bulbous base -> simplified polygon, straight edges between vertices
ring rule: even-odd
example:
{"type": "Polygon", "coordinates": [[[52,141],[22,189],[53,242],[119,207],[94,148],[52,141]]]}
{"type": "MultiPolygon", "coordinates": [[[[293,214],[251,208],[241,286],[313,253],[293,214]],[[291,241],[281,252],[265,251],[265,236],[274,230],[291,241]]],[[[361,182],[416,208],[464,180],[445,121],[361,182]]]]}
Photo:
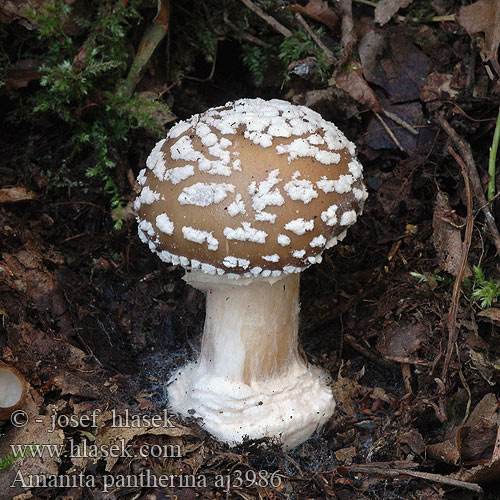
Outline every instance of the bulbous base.
{"type": "Polygon", "coordinates": [[[276,438],[281,442],[284,448],[293,448],[308,439],[314,431],[323,425],[333,413],[335,405],[327,374],[319,368],[296,363],[291,367],[286,376],[277,377],[261,382],[255,382],[250,385],[239,382],[229,381],[223,377],[213,375],[203,363],[191,363],[174,374],[169,383],[168,392],[171,409],[185,416],[201,417],[205,429],[222,441],[232,445],[242,442],[244,438],[257,439],[265,437],[276,438]]]}

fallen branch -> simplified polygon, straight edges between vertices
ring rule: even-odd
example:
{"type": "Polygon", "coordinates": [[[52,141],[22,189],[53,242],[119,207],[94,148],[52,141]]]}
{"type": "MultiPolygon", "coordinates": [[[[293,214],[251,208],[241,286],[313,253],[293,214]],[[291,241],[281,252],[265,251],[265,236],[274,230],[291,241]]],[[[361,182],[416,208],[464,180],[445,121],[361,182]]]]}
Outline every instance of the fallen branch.
{"type": "Polygon", "coordinates": [[[337,60],[337,66],[340,68],[349,58],[352,52],[355,42],[354,24],[352,14],[352,0],[339,0],[339,8],[342,13],[341,34],[340,48],[337,60]]]}
{"type": "Polygon", "coordinates": [[[241,0],[244,5],[260,17],[266,22],[275,30],[281,34],[285,37],[289,37],[292,36],[292,32],[284,26],[271,16],[267,14],[250,0],[241,0]]]}
{"type": "Polygon", "coordinates": [[[236,37],[240,40],[244,40],[257,45],[263,48],[266,48],[270,45],[255,36],[241,29],[229,19],[227,14],[225,12],[224,17],[224,22],[237,34],[236,37]]]}
{"type": "Polygon", "coordinates": [[[500,235],[494,218],[491,212],[485,195],[482,188],[480,179],[470,145],[466,140],[459,136],[444,117],[438,116],[438,121],[442,127],[456,146],[460,154],[467,166],[473,194],[482,210],[492,239],[498,254],[500,257],[500,235]]]}
{"type": "Polygon", "coordinates": [[[439,402],[439,418],[444,421],[446,418],[446,392],[447,376],[458,334],[457,323],[457,317],[460,294],[467,264],[468,256],[472,240],[473,222],[473,202],[471,189],[469,179],[470,175],[467,166],[462,159],[450,145],[448,151],[460,166],[465,185],[467,204],[467,213],[465,234],[462,246],[461,259],[457,275],[454,283],[451,303],[447,320],[448,326],[448,339],[447,348],[441,374],[441,378],[438,384],[439,402]]]}
{"type": "Polygon", "coordinates": [[[301,14],[297,12],[295,16],[299,22],[315,42],[321,49],[324,53],[326,57],[326,61],[330,66],[334,62],[335,58],[332,52],[322,41],[310,27],[301,14]]]}
{"type": "Polygon", "coordinates": [[[358,464],[349,466],[348,469],[351,472],[356,472],[360,473],[378,475],[391,478],[399,478],[402,476],[407,476],[437,483],[469,490],[482,495],[483,493],[482,487],[475,483],[469,483],[438,474],[417,471],[406,468],[399,468],[391,467],[390,463],[379,464],[373,463],[375,464],[358,464]]]}
{"type": "Polygon", "coordinates": [[[398,147],[401,151],[404,151],[404,149],[390,128],[383,119],[381,115],[378,112],[374,111],[375,114],[377,118],[381,123],[383,127],[393,141],[398,147]]]}
{"type": "Polygon", "coordinates": [[[413,126],[401,118],[396,114],[392,112],[382,108],[382,111],[384,114],[386,116],[396,123],[400,125],[414,135],[418,135],[419,133],[413,126]]]}
{"type": "Polygon", "coordinates": [[[126,98],[130,98],[139,82],[145,67],[149,61],[154,51],[166,34],[168,29],[170,12],[170,7],[169,0],[158,0],[158,9],[157,14],[150,26],[146,30],[143,36],[135,57],[128,74],[125,80],[117,87],[117,94],[126,98]]]}

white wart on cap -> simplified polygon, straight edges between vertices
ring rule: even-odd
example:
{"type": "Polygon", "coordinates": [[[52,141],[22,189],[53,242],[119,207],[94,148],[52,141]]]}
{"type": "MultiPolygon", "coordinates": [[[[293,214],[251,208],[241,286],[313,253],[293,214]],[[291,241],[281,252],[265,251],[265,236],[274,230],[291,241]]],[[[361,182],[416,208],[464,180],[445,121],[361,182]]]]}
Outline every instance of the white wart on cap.
{"type": "Polygon", "coordinates": [[[212,275],[225,275],[229,278],[260,276],[264,277],[299,272],[312,264],[320,262],[322,252],[342,239],[347,228],[356,221],[367,195],[362,179],[362,167],[355,157],[355,147],[335,126],[310,109],[279,100],[242,99],[207,111],[175,125],[164,140],[158,142],[147,161],[147,168],[140,172],[138,181],[142,188],[135,204],[138,214],[140,238],[164,261],[212,275]]]}

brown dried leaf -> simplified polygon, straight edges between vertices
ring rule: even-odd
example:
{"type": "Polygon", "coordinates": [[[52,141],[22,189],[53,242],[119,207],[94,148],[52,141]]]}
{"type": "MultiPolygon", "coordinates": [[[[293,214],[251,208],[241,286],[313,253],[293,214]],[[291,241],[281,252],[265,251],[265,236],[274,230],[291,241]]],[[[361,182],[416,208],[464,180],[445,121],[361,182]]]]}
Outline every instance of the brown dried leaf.
{"type": "MultiPolygon", "coordinates": [[[[65,435],[62,430],[58,429],[51,433],[51,415],[39,415],[38,412],[27,411],[29,417],[26,426],[18,428],[12,428],[0,441],[0,456],[12,455],[11,445],[43,445],[63,448],[65,435]]],[[[14,482],[19,473],[28,480],[31,475],[54,475],[58,473],[61,459],[56,453],[52,457],[48,453],[44,453],[43,457],[28,455],[15,461],[9,469],[0,473],[0,492],[9,492],[9,496],[0,496],[5,499],[10,498],[23,491],[20,481],[14,482]]]]}
{"type": "Polygon", "coordinates": [[[337,62],[340,68],[350,57],[354,48],[356,40],[356,33],[354,29],[354,25],[352,13],[352,0],[339,0],[338,4],[342,15],[342,22],[341,29],[342,33],[341,37],[340,48],[337,59],[337,62]]]}
{"type": "Polygon", "coordinates": [[[380,0],[377,4],[375,8],[375,18],[376,22],[382,25],[386,24],[399,10],[399,9],[408,7],[411,4],[413,0],[380,0]]]}
{"type": "MultiPolygon", "coordinates": [[[[443,269],[454,276],[458,276],[463,249],[460,226],[462,225],[461,221],[457,219],[455,212],[451,209],[447,195],[441,191],[437,192],[433,217],[433,244],[440,258],[440,264],[443,269]]],[[[463,277],[471,276],[471,271],[467,263],[463,277]]]]}
{"type": "MultiPolygon", "coordinates": [[[[386,124],[391,130],[405,151],[409,152],[422,151],[427,151],[432,141],[432,134],[431,129],[426,127],[421,102],[406,102],[402,104],[389,104],[382,97],[381,102],[384,109],[396,114],[401,119],[415,127],[423,126],[419,128],[419,135],[416,136],[389,118],[383,117],[386,124]]],[[[382,125],[379,119],[375,117],[369,123],[367,131],[363,137],[363,143],[373,149],[397,149],[398,147],[382,125]]],[[[407,204],[414,204],[415,200],[411,197],[405,197],[400,200],[407,204]]]]}
{"type": "Polygon", "coordinates": [[[486,464],[482,464],[470,470],[464,468],[452,475],[453,478],[473,483],[477,483],[481,485],[493,483],[498,483],[498,479],[500,476],[500,459],[486,464]]]}
{"type": "Polygon", "coordinates": [[[498,378],[500,371],[500,360],[490,360],[487,352],[481,352],[470,348],[468,352],[473,368],[477,370],[480,374],[489,384],[493,386],[498,378]]]}
{"type": "Polygon", "coordinates": [[[338,15],[328,6],[328,2],[325,0],[310,0],[305,6],[298,4],[293,4],[288,7],[288,9],[294,12],[298,12],[327,26],[330,30],[334,29],[338,21],[338,15]]]}
{"type": "Polygon", "coordinates": [[[65,341],[60,338],[55,338],[49,334],[38,329],[30,323],[26,322],[21,322],[18,324],[7,326],[7,333],[8,343],[11,347],[14,355],[20,360],[27,369],[35,371],[43,377],[52,378],[54,374],[54,367],[63,362],[66,366],[82,367],[84,364],[85,353],[76,347],[65,341]]]}
{"type": "Polygon", "coordinates": [[[395,325],[390,325],[382,331],[379,335],[377,343],[377,349],[385,358],[401,362],[409,362],[411,357],[421,346],[425,339],[428,325],[424,323],[417,323],[405,326],[395,325]]]}
{"type": "Polygon", "coordinates": [[[498,67],[497,57],[500,40],[500,2],[497,0],[480,0],[469,6],[462,7],[459,12],[458,20],[461,25],[471,36],[480,32],[484,32],[484,52],[488,60],[495,61],[498,67]]]}
{"type": "Polygon", "coordinates": [[[482,318],[498,326],[500,326],[500,308],[495,307],[491,307],[479,312],[477,315],[482,318]]]}
{"type": "Polygon", "coordinates": [[[403,434],[399,439],[400,444],[406,444],[414,454],[421,455],[425,452],[425,444],[424,440],[422,436],[415,428],[403,434]]]}
{"type": "Polygon", "coordinates": [[[337,459],[339,461],[347,465],[353,464],[352,463],[354,458],[356,457],[357,453],[356,448],[355,446],[351,446],[351,447],[339,449],[334,452],[337,459]]]}
{"type": "Polygon", "coordinates": [[[374,44],[374,47],[363,49],[369,54],[364,56],[365,62],[362,58],[364,76],[367,81],[383,88],[387,95],[388,103],[405,103],[409,101],[417,101],[420,97],[420,88],[424,85],[431,66],[429,58],[415,45],[414,41],[408,37],[398,29],[386,30],[386,39],[381,39],[376,36],[365,40],[365,44],[374,44]],[[373,51],[376,55],[376,61],[373,60],[373,51]]]}
{"type": "Polygon", "coordinates": [[[373,29],[368,29],[360,41],[358,49],[364,75],[367,80],[370,80],[370,75],[373,75],[375,67],[378,63],[377,60],[382,53],[385,46],[385,38],[383,34],[373,29]]]}
{"type": "MultiPolygon", "coordinates": [[[[110,447],[111,445],[123,443],[123,448],[132,440],[137,436],[150,435],[166,436],[176,438],[188,435],[192,435],[195,433],[190,429],[172,422],[167,415],[165,425],[160,427],[131,427],[116,427],[108,426],[96,436],[96,444],[100,447],[110,447]]],[[[110,457],[106,457],[106,471],[110,472],[120,457],[110,457]]]]}
{"type": "MultiPolygon", "coordinates": [[[[499,423],[499,419],[497,411],[498,403],[497,397],[492,393],[487,393],[475,407],[464,425],[457,426],[453,431],[453,436],[445,441],[427,446],[427,452],[429,457],[455,465],[462,460],[486,460],[490,459],[494,448],[499,423]]],[[[491,461],[486,465],[492,466],[491,461]]]]}
{"type": "Polygon", "coordinates": [[[459,433],[453,438],[443,442],[427,445],[426,449],[428,457],[453,465],[457,465],[460,460],[460,450],[459,433]]]}
{"type": "Polygon", "coordinates": [[[476,423],[473,428],[467,429],[462,438],[461,456],[463,460],[468,460],[472,461],[481,460],[485,460],[490,459],[494,445],[497,432],[498,425],[485,419],[482,419],[476,423]]]}
{"type": "Polygon", "coordinates": [[[46,4],[50,4],[52,0],[18,0],[16,1],[0,0],[0,23],[9,23],[16,20],[23,20],[25,24],[23,25],[29,29],[33,29],[33,26],[27,22],[27,9],[41,9],[46,4]]]}
{"type": "Polygon", "coordinates": [[[356,398],[363,388],[356,380],[347,377],[343,377],[340,372],[337,379],[332,385],[332,387],[334,398],[341,410],[349,416],[354,416],[357,411],[354,399],[356,398]]]}
{"type": "Polygon", "coordinates": [[[423,102],[430,102],[436,100],[453,98],[458,95],[459,92],[451,87],[453,80],[453,75],[438,72],[437,70],[428,75],[425,85],[420,89],[421,98],[423,102]]]}
{"type": "Polygon", "coordinates": [[[2,254],[3,261],[12,274],[12,278],[9,283],[10,286],[18,291],[27,295],[37,306],[40,311],[44,311],[48,310],[56,320],[62,331],[69,331],[73,327],[69,317],[67,304],[52,273],[44,266],[42,254],[37,250],[31,249],[19,250],[16,254],[2,254]]]}
{"type": "Polygon", "coordinates": [[[34,193],[28,190],[23,186],[16,186],[9,188],[4,188],[0,189],[0,203],[7,203],[23,201],[34,199],[36,197],[34,193]]]}
{"type": "Polygon", "coordinates": [[[69,372],[65,371],[56,376],[53,381],[55,387],[61,390],[61,395],[65,395],[67,394],[81,396],[91,399],[97,399],[99,395],[99,388],[78,376],[69,372]]]}
{"type": "Polygon", "coordinates": [[[347,66],[349,68],[337,72],[333,80],[335,84],[363,106],[377,112],[381,112],[381,106],[375,93],[370,87],[364,78],[362,72],[360,65],[354,61],[350,61],[347,66]]]}

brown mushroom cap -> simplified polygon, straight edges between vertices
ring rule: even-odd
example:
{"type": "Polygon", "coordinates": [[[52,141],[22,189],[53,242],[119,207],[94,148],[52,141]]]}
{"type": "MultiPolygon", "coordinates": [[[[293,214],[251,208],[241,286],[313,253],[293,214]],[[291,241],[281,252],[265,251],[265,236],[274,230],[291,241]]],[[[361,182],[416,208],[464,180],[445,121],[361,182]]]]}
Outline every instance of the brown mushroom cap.
{"type": "Polygon", "coordinates": [[[354,145],[332,124],[310,109],[279,100],[243,99],[206,111],[174,126],[166,138],[156,145],[137,180],[143,189],[134,206],[139,213],[139,235],[162,260],[210,274],[224,274],[234,278],[253,275],[278,276],[283,272],[298,272],[312,264],[320,261],[323,250],[336,244],[361,211],[367,195],[362,179],[362,168],[354,155],[354,145]]]}

